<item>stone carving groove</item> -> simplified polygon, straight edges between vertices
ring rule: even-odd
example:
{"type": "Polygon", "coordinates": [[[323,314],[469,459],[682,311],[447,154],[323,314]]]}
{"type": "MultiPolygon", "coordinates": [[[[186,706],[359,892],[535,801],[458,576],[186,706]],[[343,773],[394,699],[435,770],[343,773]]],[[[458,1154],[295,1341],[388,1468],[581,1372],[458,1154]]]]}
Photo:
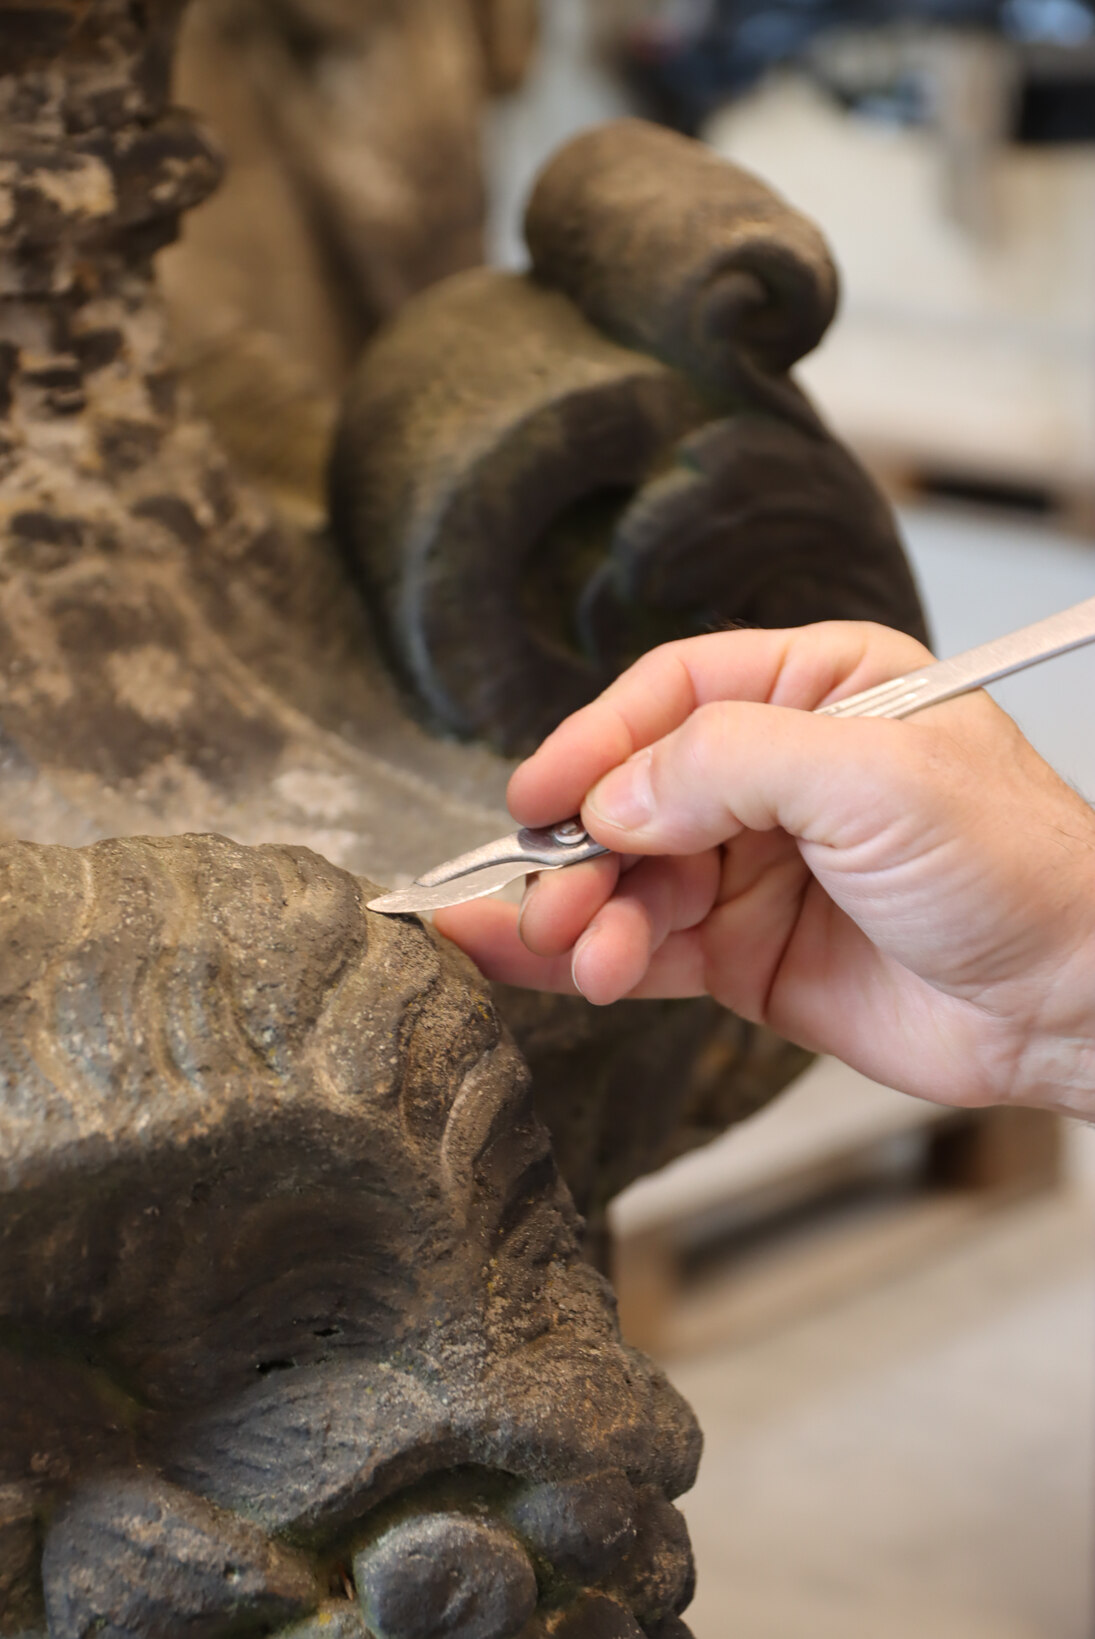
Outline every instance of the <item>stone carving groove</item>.
{"type": "MultiPolygon", "coordinates": [[[[168,102],[168,70],[182,0],[0,0],[0,1191],[0,1631],[157,1639],[270,1631],[415,1639],[407,1566],[466,1575],[433,1627],[458,1639],[679,1639],[692,1577],[686,1535],[670,1500],[691,1483],[699,1441],[689,1414],[656,1371],[619,1341],[608,1288],[579,1255],[581,1226],[531,1099],[547,1123],[578,1208],[594,1212],[626,1181],[774,1095],[806,1055],[704,1003],[593,1012],[576,1001],[498,993],[498,1007],[534,1063],[534,1091],[485,990],[464,961],[417,924],[368,917],[366,874],[388,882],[501,830],[505,762],[483,747],[439,740],[409,719],[375,651],[367,614],[348,587],[343,554],[363,550],[353,511],[344,543],[277,523],[262,498],[243,488],[176,386],[152,278],[151,257],[220,172],[212,143],[168,102]]],[[[589,432],[567,400],[583,370],[624,427],[644,429],[652,465],[627,478],[657,522],[627,536],[636,598],[590,595],[609,560],[598,515],[543,519],[567,542],[559,583],[518,589],[565,630],[564,661],[579,680],[553,694],[552,713],[664,628],[673,601],[655,589],[663,530],[681,531],[689,594],[708,591],[702,505],[679,507],[665,452],[697,438],[689,482],[720,498],[704,467],[713,389],[692,372],[594,328],[560,275],[555,289],[511,280],[530,356],[546,359],[542,401],[517,358],[509,386],[468,328],[468,404],[503,445],[522,392],[538,425],[589,432]],[[508,397],[494,426],[484,416],[477,353],[508,397]],[[592,648],[574,668],[571,625],[580,614],[592,648]]],[[[428,539],[432,566],[453,599],[455,628],[502,643],[513,602],[487,623],[474,555],[428,539]]],[[[761,349],[748,413],[830,450],[811,413],[761,349]]],[[[479,479],[455,404],[445,451],[434,434],[377,477],[377,504],[405,523],[380,481],[453,463],[469,494],[479,479]]],[[[870,523],[878,565],[859,582],[872,614],[919,620],[887,527],[870,523]]],[[[487,437],[486,488],[516,522],[554,472],[514,444],[513,494],[487,437]]],[[[532,706],[481,718],[479,732],[508,744],[542,712],[540,672],[503,673],[532,706]]],[[[825,613],[842,565],[826,544],[783,578],[825,613]]],[[[339,468],[372,462],[383,433],[356,407],[344,423],[339,468]]],[[[382,343],[365,369],[420,405],[419,376],[386,376],[382,343]]],[[[476,273],[436,294],[441,304],[486,287],[476,273]]]]}

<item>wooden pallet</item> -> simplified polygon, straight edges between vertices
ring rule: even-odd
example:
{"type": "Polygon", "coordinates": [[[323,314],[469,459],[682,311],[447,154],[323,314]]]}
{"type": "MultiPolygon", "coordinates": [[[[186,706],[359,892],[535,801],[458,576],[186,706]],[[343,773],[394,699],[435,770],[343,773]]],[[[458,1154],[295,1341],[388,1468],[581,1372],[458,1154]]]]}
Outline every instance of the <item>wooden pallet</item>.
{"type": "Polygon", "coordinates": [[[944,458],[859,448],[860,458],[896,505],[920,502],[946,502],[1006,513],[1011,517],[1045,521],[1068,533],[1095,539],[1095,476],[1089,481],[1059,477],[1016,476],[994,470],[951,465],[944,458]]]}
{"type": "Polygon", "coordinates": [[[761,1334],[933,1254],[989,1211],[1056,1184],[1061,1176],[1060,1122],[1039,1112],[1019,1110],[953,1111],[899,1095],[826,1060],[780,1101],[712,1146],[627,1192],[613,1207],[613,1275],[625,1338],[661,1357],[761,1334]]]}

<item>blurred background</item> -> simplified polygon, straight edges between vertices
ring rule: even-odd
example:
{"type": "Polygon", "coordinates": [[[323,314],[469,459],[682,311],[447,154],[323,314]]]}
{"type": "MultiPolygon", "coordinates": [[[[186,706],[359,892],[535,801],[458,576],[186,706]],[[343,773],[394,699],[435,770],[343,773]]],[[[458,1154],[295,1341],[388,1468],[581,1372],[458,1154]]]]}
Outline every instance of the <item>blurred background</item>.
{"type": "MultiPolygon", "coordinates": [[[[843,308],[825,343],[795,373],[895,500],[941,654],[952,653],[1095,593],[1095,11],[1090,0],[541,0],[195,0],[187,22],[179,94],[206,113],[233,160],[228,182],[164,261],[169,305],[194,389],[240,459],[298,517],[322,515],[322,461],[338,389],[366,339],[416,288],[479,260],[522,265],[522,203],[539,165],[577,128],[635,111],[698,137],[760,175],[822,226],[842,271],[843,308]]],[[[696,1545],[700,1588],[689,1618],[698,1639],[1088,1639],[1093,1630],[1095,1298],[1095,1138],[1079,1125],[1004,1113],[975,1122],[902,1097],[823,1061],[786,1097],[716,1144],[628,1191],[615,1205],[616,1275],[625,1332],[660,1358],[696,1408],[708,1440],[700,1483],[685,1505],[696,1545]]],[[[1088,797],[1095,795],[1095,657],[1080,653],[995,690],[1044,754],[1088,797]]]]}

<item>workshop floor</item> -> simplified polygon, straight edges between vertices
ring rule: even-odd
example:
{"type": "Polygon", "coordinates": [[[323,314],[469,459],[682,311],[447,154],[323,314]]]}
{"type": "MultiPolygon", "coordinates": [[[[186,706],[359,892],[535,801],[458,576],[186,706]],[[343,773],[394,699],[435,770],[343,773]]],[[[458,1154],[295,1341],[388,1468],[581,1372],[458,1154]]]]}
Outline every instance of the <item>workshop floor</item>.
{"type": "Polygon", "coordinates": [[[672,1364],[671,1375],[697,1412],[707,1440],[699,1484],[684,1502],[696,1552],[700,1583],[689,1620],[697,1639],[1091,1639],[1095,1472],[1092,1380],[1095,1355],[1095,1256],[1090,1203],[1078,1195],[1016,1209],[920,1270],[752,1345],[672,1364]]]}

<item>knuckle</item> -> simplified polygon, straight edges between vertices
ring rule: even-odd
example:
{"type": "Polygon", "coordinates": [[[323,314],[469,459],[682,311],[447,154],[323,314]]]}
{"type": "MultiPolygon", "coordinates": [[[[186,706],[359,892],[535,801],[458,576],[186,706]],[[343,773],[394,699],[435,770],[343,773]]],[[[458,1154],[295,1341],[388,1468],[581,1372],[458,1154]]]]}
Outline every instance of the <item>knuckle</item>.
{"type": "Polygon", "coordinates": [[[928,648],[913,636],[878,622],[865,621],[856,623],[847,623],[848,627],[864,633],[873,648],[909,663],[919,664],[934,658],[928,648]]]}
{"type": "Polygon", "coordinates": [[[833,621],[820,623],[805,629],[820,647],[850,654],[858,651],[862,661],[870,661],[893,671],[894,675],[906,670],[912,670],[935,659],[930,650],[915,637],[877,622],[869,621],[833,621]]]}
{"type": "Polygon", "coordinates": [[[727,714],[724,706],[719,703],[703,705],[695,710],[672,738],[662,744],[660,756],[655,756],[651,772],[654,795],[659,804],[672,801],[676,793],[678,803],[682,795],[694,795],[709,789],[714,770],[719,766],[726,743],[725,727],[727,714]]]}
{"type": "Polygon", "coordinates": [[[686,746],[689,753],[696,758],[711,759],[720,755],[727,743],[730,719],[735,713],[736,702],[717,701],[703,704],[692,713],[687,726],[686,746]]]}

